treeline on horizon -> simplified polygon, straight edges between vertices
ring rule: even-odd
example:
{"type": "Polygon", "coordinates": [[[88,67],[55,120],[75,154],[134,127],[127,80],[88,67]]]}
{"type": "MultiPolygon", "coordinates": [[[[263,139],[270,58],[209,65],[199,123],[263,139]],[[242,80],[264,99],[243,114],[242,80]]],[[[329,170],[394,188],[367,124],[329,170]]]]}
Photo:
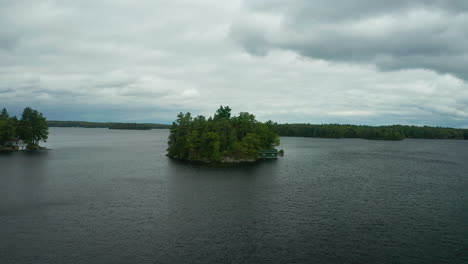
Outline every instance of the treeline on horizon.
{"type": "Polygon", "coordinates": [[[312,124],[278,124],[274,124],[275,129],[280,136],[297,137],[310,137],[333,138],[357,138],[379,140],[402,140],[406,138],[419,139],[468,139],[468,129],[460,129],[439,127],[419,126],[396,125],[384,126],[367,126],[355,125],[325,124],[320,125],[312,124]]]}
{"type": "Polygon", "coordinates": [[[50,127],[71,127],[94,128],[98,128],[121,129],[133,129],[138,130],[159,129],[166,129],[170,128],[170,125],[161,124],[147,123],[131,123],[109,122],[98,122],[76,121],[47,121],[47,125],[50,127]]]}
{"type": "MultiPolygon", "coordinates": [[[[459,129],[442,127],[420,126],[399,125],[381,126],[368,126],[360,125],[338,124],[281,124],[273,123],[273,127],[280,136],[297,137],[345,138],[356,138],[382,140],[402,140],[406,138],[421,139],[468,139],[468,129],[459,129]]],[[[72,127],[95,128],[126,129],[169,129],[171,125],[144,123],[128,123],[106,122],[67,121],[47,121],[48,127],[72,127]]]]}

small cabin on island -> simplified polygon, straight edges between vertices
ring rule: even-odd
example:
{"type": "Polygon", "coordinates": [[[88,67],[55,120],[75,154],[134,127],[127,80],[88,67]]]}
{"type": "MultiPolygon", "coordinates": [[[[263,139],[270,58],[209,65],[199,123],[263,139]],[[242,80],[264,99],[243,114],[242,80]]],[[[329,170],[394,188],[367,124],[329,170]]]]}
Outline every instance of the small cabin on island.
{"type": "Polygon", "coordinates": [[[278,150],[274,149],[269,149],[265,150],[259,151],[259,155],[258,158],[261,159],[277,159],[278,157],[278,150]]]}

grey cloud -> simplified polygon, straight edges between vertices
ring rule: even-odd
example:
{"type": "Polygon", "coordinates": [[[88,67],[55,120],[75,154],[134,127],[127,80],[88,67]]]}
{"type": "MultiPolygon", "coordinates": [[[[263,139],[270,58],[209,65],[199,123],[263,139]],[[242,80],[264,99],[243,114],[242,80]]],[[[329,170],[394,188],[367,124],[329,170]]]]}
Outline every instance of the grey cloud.
{"type": "Polygon", "coordinates": [[[466,82],[443,72],[465,77],[467,58],[466,1],[311,1],[299,0],[231,1],[207,0],[190,1],[122,0],[46,0],[0,0],[0,105],[13,109],[30,106],[42,109],[49,118],[66,120],[170,122],[180,110],[209,116],[220,105],[229,105],[236,111],[251,111],[261,120],[288,122],[380,124],[399,123],[463,126],[468,124],[468,87],[466,82]]]}
{"type": "Polygon", "coordinates": [[[254,13],[233,24],[231,31],[231,37],[242,44],[246,51],[256,55],[266,54],[268,50],[277,49],[291,50],[303,56],[333,61],[374,64],[382,70],[392,70],[418,68],[433,70],[442,73],[449,73],[463,79],[468,80],[468,39],[468,2],[463,0],[455,1],[378,1],[369,0],[349,1],[322,1],[296,0],[294,1],[254,1],[249,6],[254,13]],[[276,17],[279,25],[271,26],[265,23],[259,24],[255,15],[276,17]]]}
{"type": "Polygon", "coordinates": [[[0,35],[0,51],[1,49],[6,50],[10,50],[14,48],[17,44],[18,40],[15,36],[4,34],[5,35],[0,35]]]}
{"type": "Polygon", "coordinates": [[[420,8],[433,9],[439,9],[448,10],[455,13],[460,13],[465,12],[468,8],[468,2],[461,0],[402,0],[384,1],[362,0],[288,0],[252,0],[245,2],[247,7],[254,11],[278,13],[286,13],[292,15],[291,20],[315,20],[315,19],[336,21],[337,20],[345,20],[354,19],[371,15],[378,15],[404,11],[410,9],[420,8]]]}

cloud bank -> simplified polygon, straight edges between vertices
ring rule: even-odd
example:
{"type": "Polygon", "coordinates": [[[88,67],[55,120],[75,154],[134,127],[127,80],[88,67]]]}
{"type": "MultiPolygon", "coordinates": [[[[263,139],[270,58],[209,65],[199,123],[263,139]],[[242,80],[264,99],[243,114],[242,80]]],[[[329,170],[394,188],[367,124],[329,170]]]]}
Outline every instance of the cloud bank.
{"type": "Polygon", "coordinates": [[[17,112],[27,105],[42,111],[50,119],[69,120],[171,122],[179,111],[189,111],[195,114],[211,114],[220,105],[230,105],[234,110],[252,112],[261,120],[271,119],[280,122],[345,123],[378,125],[395,123],[462,127],[468,124],[468,1],[379,1],[361,0],[351,1],[263,0],[222,2],[213,0],[191,1],[115,1],[42,1],[2,0],[0,8],[0,105],[17,112]]]}
{"type": "Polygon", "coordinates": [[[465,80],[468,79],[468,13],[468,1],[374,1],[370,0],[316,1],[303,0],[281,1],[253,0],[249,6],[250,13],[245,20],[238,23],[233,30],[233,36],[251,53],[261,55],[271,49],[293,50],[302,56],[340,62],[361,63],[369,63],[383,70],[418,69],[427,69],[454,75],[465,80]],[[259,17],[265,18],[263,22],[259,17]]]}

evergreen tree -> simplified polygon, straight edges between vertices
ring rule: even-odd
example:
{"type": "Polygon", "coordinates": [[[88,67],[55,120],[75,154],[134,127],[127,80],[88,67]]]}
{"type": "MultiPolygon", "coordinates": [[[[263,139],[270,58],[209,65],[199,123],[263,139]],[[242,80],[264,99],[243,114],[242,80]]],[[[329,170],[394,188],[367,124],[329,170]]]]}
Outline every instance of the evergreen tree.
{"type": "Polygon", "coordinates": [[[17,133],[18,121],[16,117],[12,117],[5,120],[4,119],[0,119],[0,146],[8,145],[12,143],[17,140],[17,133]]]}
{"type": "Polygon", "coordinates": [[[8,120],[9,116],[9,114],[6,108],[3,108],[0,114],[0,120],[4,120],[4,121],[8,120]]]}
{"type": "Polygon", "coordinates": [[[17,133],[18,121],[16,117],[10,117],[8,111],[4,108],[3,108],[0,114],[0,146],[9,145],[13,143],[13,142],[17,140],[17,133]]]}
{"type": "Polygon", "coordinates": [[[214,120],[221,119],[229,120],[231,116],[231,108],[230,110],[229,106],[224,107],[221,105],[219,109],[216,112],[214,116],[214,120]]]}

